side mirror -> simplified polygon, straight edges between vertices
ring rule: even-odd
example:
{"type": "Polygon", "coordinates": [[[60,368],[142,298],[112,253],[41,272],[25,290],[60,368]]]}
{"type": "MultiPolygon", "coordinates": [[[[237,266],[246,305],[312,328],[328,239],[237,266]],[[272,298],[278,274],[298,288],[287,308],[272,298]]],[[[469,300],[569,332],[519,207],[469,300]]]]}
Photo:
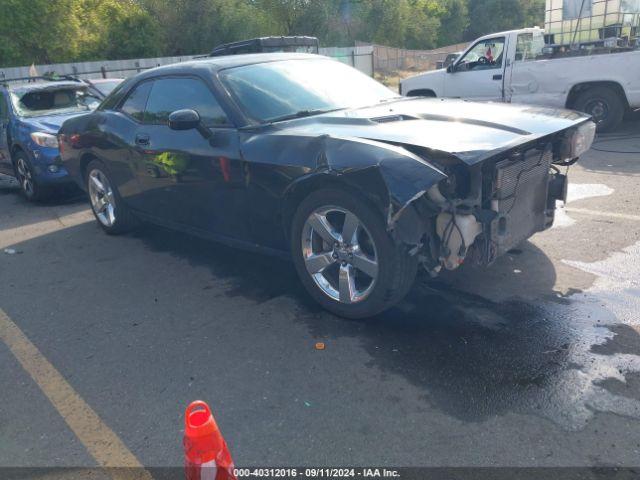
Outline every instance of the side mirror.
{"type": "Polygon", "coordinates": [[[447,66],[446,71],[448,73],[452,73],[456,70],[454,70],[454,66],[455,65],[451,64],[447,66]]]}
{"type": "Polygon", "coordinates": [[[200,115],[195,110],[187,109],[173,111],[169,116],[169,127],[170,129],[179,131],[195,129],[199,127],[201,123],[200,115]]]}

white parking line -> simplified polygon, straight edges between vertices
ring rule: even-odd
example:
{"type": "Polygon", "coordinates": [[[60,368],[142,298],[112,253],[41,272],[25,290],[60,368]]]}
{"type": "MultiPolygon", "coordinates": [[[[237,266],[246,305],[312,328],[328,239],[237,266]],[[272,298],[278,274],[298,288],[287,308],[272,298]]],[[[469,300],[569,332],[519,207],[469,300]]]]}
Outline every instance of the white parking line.
{"type": "Polygon", "coordinates": [[[566,207],[565,210],[571,212],[588,215],[597,216],[616,218],[621,219],[635,221],[640,221],[640,215],[627,214],[621,213],[601,211],[586,209],[570,207],[566,207]]]}
{"type": "Polygon", "coordinates": [[[108,473],[113,479],[142,480],[151,480],[152,476],[120,439],[102,420],[98,415],[79,395],[56,368],[52,365],[1,308],[0,311],[0,338],[7,346],[22,366],[33,379],[90,454],[95,459],[99,466],[109,468],[108,473]]]}

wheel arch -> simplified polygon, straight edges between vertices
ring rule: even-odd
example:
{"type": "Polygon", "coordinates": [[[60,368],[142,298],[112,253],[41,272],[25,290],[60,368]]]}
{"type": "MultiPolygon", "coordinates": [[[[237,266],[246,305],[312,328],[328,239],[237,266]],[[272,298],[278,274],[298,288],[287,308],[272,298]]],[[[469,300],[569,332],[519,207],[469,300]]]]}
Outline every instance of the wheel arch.
{"type": "Polygon", "coordinates": [[[357,172],[341,175],[336,175],[324,172],[317,172],[301,178],[292,183],[284,193],[281,212],[282,226],[287,242],[290,238],[291,225],[297,208],[304,199],[312,193],[321,189],[329,187],[338,188],[344,190],[349,193],[355,194],[372,207],[384,218],[384,209],[388,202],[388,197],[384,198],[380,193],[362,188],[356,180],[357,172]]]}
{"type": "Polygon", "coordinates": [[[10,152],[12,160],[13,161],[15,161],[15,157],[18,153],[22,153],[27,154],[26,149],[22,147],[23,146],[18,143],[16,143],[11,146],[10,152]]]}
{"type": "Polygon", "coordinates": [[[602,80],[604,81],[591,81],[578,83],[572,86],[567,96],[565,104],[565,108],[572,108],[574,105],[579,95],[588,90],[593,88],[600,87],[608,88],[614,91],[622,100],[626,109],[629,109],[629,103],[624,89],[618,81],[602,80]]]}
{"type": "Polygon", "coordinates": [[[86,170],[89,163],[95,160],[104,163],[100,158],[93,154],[89,152],[85,152],[80,156],[79,163],[79,172],[84,183],[86,176],[86,170]]]}

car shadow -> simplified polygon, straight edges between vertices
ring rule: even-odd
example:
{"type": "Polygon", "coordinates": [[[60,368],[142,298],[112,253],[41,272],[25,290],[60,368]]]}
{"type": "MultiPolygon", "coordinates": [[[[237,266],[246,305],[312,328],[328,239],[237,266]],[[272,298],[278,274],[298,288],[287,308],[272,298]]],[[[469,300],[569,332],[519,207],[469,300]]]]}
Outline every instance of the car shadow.
{"type": "Polygon", "coordinates": [[[39,202],[28,202],[22,194],[17,182],[11,177],[0,174],[0,197],[5,197],[2,202],[8,207],[3,212],[7,217],[0,226],[0,230],[7,228],[18,228],[51,219],[51,214],[47,212],[52,207],[56,207],[57,215],[64,215],[73,214],[89,208],[85,194],[78,189],[70,188],[60,191],[39,202]]]}
{"type": "Polygon", "coordinates": [[[132,235],[144,242],[147,247],[156,252],[165,252],[185,259],[193,266],[206,266],[216,278],[224,278],[228,285],[225,294],[229,297],[241,296],[256,303],[261,303],[285,294],[291,294],[303,299],[304,291],[298,280],[292,264],[288,261],[275,257],[233,248],[179,232],[152,225],[146,224],[135,231],[132,235]]]}
{"type": "MultiPolygon", "coordinates": [[[[343,365],[345,371],[328,373],[335,381],[348,382],[351,355],[341,350],[356,343],[360,374],[373,376],[384,398],[399,401],[406,394],[421,412],[431,408],[470,423],[508,414],[529,414],[546,418],[569,430],[582,428],[597,408],[631,416],[620,399],[621,383],[638,373],[631,359],[640,354],[640,336],[634,328],[622,324],[608,307],[607,300],[587,291],[566,296],[553,291],[556,275],[554,264],[545,253],[529,242],[486,269],[461,270],[434,280],[421,275],[405,300],[379,316],[361,320],[345,320],[325,312],[306,295],[289,261],[235,249],[155,226],[146,226],[122,238],[105,237],[97,225],[84,223],[20,243],[25,254],[5,260],[22,263],[21,278],[39,278],[44,267],[68,279],[56,286],[74,292],[83,278],[93,278],[97,270],[107,283],[119,286],[119,290],[101,292],[90,280],[86,296],[100,298],[110,309],[98,309],[82,323],[85,329],[98,329],[91,338],[107,350],[113,341],[154,342],[150,346],[169,345],[184,328],[195,332],[192,338],[171,348],[184,375],[190,368],[185,359],[203,356],[213,362],[209,340],[199,338],[207,331],[220,331],[229,341],[228,362],[243,362],[245,352],[234,358],[232,349],[249,341],[256,362],[283,367],[281,349],[259,348],[251,338],[273,331],[284,344],[324,341],[333,365],[343,365]],[[185,289],[204,299],[197,312],[169,291],[155,291],[153,280],[137,288],[146,270],[160,272],[166,254],[212,274],[210,279],[187,284],[185,289]],[[142,297],[156,308],[164,294],[176,311],[192,312],[176,322],[170,317],[148,322],[145,304],[130,304],[142,297]],[[44,252],[63,244],[65,259],[34,259],[30,252],[44,252]],[[243,309],[238,318],[221,313],[230,307],[243,309]],[[151,253],[165,254],[141,258],[139,242],[151,253]],[[492,299],[496,290],[511,292],[502,300],[492,299]],[[234,298],[233,302],[220,301],[220,295],[234,298]],[[234,338],[238,331],[244,332],[245,338],[234,338]],[[111,334],[123,337],[102,336],[105,329],[111,334]],[[133,269],[132,279],[127,277],[127,269],[133,269]],[[536,277],[535,284],[525,277],[536,277]]],[[[161,375],[149,365],[144,375],[161,375]]],[[[149,349],[138,354],[158,360],[149,349]]],[[[137,353],[130,351],[127,358],[134,363],[137,353]]],[[[75,317],[73,302],[66,316],[75,317]]],[[[624,395],[639,395],[633,388],[624,395]]],[[[314,357],[314,362],[323,362],[323,357],[314,357]]]]}
{"type": "Polygon", "coordinates": [[[579,165],[589,171],[618,175],[629,175],[640,174],[640,163],[636,161],[640,151],[640,112],[634,112],[616,131],[597,135],[592,146],[592,149],[580,158],[579,165]]]}
{"type": "MultiPolygon", "coordinates": [[[[621,344],[639,345],[635,354],[640,353],[640,336],[632,327],[620,331],[614,314],[598,302],[574,299],[571,294],[563,295],[553,290],[556,275],[553,263],[540,249],[528,242],[487,269],[467,269],[433,280],[421,275],[407,298],[394,308],[372,318],[354,321],[338,318],[319,308],[302,289],[291,263],[270,257],[236,250],[155,227],[147,227],[135,235],[152,250],[166,252],[187,259],[191,265],[209,268],[215,277],[224,277],[229,283],[226,295],[244,297],[256,303],[266,302],[279,296],[290,297],[295,305],[295,321],[304,324],[314,338],[329,343],[345,338],[356,338],[370,356],[369,366],[385,375],[400,376],[423,392],[423,399],[448,414],[467,421],[479,421],[509,412],[539,414],[563,424],[567,428],[575,428],[594,412],[587,404],[597,384],[603,382],[599,372],[590,372],[588,365],[603,359],[597,345],[624,337],[621,344]],[[506,290],[508,299],[500,301],[491,300],[496,290],[506,290]]],[[[403,391],[384,393],[399,398],[403,391]]],[[[613,359],[617,353],[614,347],[608,354],[613,359]]]]}

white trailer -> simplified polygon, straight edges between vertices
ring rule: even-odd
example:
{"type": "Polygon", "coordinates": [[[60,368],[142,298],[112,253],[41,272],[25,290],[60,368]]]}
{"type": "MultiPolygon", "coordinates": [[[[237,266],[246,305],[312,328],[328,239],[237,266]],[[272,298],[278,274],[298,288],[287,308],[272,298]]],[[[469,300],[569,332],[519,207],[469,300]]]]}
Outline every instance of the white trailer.
{"type": "Polygon", "coordinates": [[[483,36],[471,44],[457,60],[447,68],[420,74],[403,80],[400,85],[400,93],[409,96],[425,96],[466,98],[479,100],[541,105],[552,107],[570,108],[588,113],[594,118],[600,131],[612,130],[620,123],[626,110],[640,108],[640,50],[628,51],[617,53],[556,55],[550,58],[545,54],[544,31],[538,28],[527,28],[483,36]]]}

